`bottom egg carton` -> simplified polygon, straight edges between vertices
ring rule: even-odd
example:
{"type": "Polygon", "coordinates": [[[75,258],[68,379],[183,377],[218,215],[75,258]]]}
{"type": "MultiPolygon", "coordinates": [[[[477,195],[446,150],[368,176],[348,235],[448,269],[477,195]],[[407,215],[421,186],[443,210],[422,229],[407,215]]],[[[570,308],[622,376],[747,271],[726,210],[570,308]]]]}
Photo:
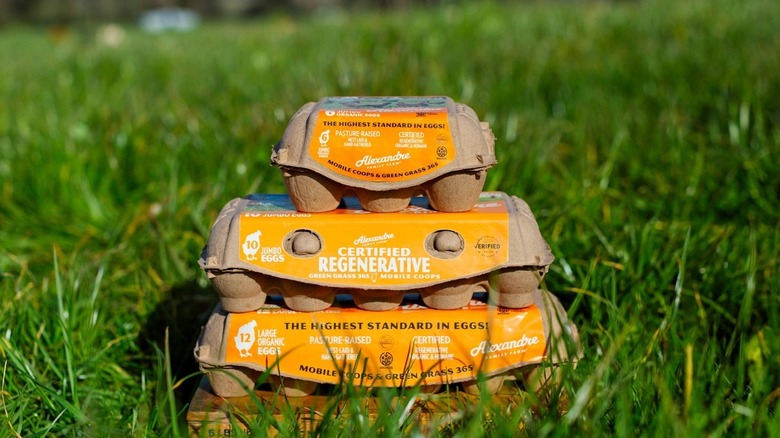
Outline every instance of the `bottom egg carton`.
{"type": "Polygon", "coordinates": [[[491,306],[480,300],[473,300],[467,307],[450,311],[430,309],[411,301],[395,310],[378,314],[360,310],[346,298],[340,305],[320,312],[297,312],[269,304],[255,312],[227,313],[218,305],[203,330],[195,349],[195,357],[217,395],[224,397],[243,397],[260,381],[266,381],[287,397],[301,397],[316,394],[322,384],[369,387],[418,387],[433,394],[443,386],[459,383],[465,392],[474,393],[483,389],[494,393],[507,380],[520,380],[526,385],[547,381],[556,375],[555,369],[544,365],[574,362],[579,358],[577,327],[569,321],[563,308],[555,296],[548,292],[536,289],[532,305],[522,310],[491,306]],[[548,373],[547,378],[539,379],[538,367],[548,373]]]}

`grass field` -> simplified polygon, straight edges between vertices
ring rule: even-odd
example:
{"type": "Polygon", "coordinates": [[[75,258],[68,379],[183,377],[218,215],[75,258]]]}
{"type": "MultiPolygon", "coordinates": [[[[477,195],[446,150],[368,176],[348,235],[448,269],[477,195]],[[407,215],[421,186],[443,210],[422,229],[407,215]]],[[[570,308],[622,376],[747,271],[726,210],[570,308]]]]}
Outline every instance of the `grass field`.
{"type": "MultiPolygon", "coordinates": [[[[552,404],[529,415],[529,404],[508,414],[486,416],[481,409],[468,410],[457,427],[443,431],[449,436],[513,435],[522,421],[523,433],[533,436],[778,436],[780,426],[780,10],[774,0],[661,1],[536,3],[512,5],[475,4],[377,14],[271,17],[255,22],[209,23],[192,33],[149,35],[127,26],[124,42],[115,47],[100,40],[93,26],[76,27],[60,38],[41,28],[0,28],[0,397],[0,436],[176,436],[185,434],[184,411],[198,377],[191,350],[199,328],[217,297],[196,262],[217,212],[229,199],[253,192],[282,193],[281,174],[269,165],[270,151],[295,109],[325,95],[448,95],[473,107],[495,130],[499,163],[488,175],[487,187],[517,195],[529,202],[557,259],[543,285],[560,297],[580,330],[585,358],[567,376],[563,390],[572,400],[566,413],[552,404]]],[[[320,431],[326,436],[395,436],[404,418],[398,412],[373,424],[336,417],[320,431]]],[[[289,424],[276,424],[283,434],[294,434],[289,424]]],[[[484,409],[501,411],[483,400],[484,409]]]]}

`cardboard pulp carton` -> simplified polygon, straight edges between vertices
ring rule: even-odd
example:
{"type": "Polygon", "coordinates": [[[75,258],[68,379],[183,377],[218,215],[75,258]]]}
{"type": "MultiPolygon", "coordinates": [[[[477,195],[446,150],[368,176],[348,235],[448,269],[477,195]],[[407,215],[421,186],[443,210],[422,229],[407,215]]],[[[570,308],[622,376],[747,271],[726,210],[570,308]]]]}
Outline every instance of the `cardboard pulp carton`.
{"type": "Polygon", "coordinates": [[[433,209],[444,211],[467,211],[474,205],[484,185],[487,169],[495,164],[494,137],[487,123],[481,122],[472,109],[447,97],[432,96],[428,97],[329,97],[304,105],[291,119],[280,141],[273,150],[270,162],[281,168],[286,186],[296,210],[307,212],[323,212],[336,209],[345,193],[355,194],[365,210],[377,212],[399,211],[408,205],[411,197],[418,194],[426,194],[433,209]]]}
{"type": "Polygon", "coordinates": [[[194,351],[195,357],[217,395],[225,397],[243,396],[252,389],[261,374],[267,370],[276,385],[288,396],[312,395],[319,384],[347,384],[366,387],[403,387],[420,386],[430,388],[461,382],[466,390],[476,391],[479,376],[488,376],[487,390],[496,391],[507,377],[521,372],[521,379],[533,374],[533,368],[544,361],[554,364],[578,360],[577,328],[569,321],[559,301],[550,293],[537,289],[533,294],[533,304],[523,309],[512,309],[487,305],[482,301],[474,300],[464,308],[448,311],[433,310],[412,302],[393,311],[380,313],[366,312],[347,304],[318,312],[298,312],[267,304],[255,312],[227,313],[220,305],[215,309],[203,330],[194,351]]]}
{"type": "Polygon", "coordinates": [[[199,261],[214,285],[224,309],[229,312],[245,312],[259,309],[269,295],[281,295],[289,308],[299,311],[317,311],[329,307],[338,293],[349,293],[359,308],[370,310],[391,310],[399,306],[406,292],[419,292],[425,305],[438,309],[455,309],[465,306],[476,292],[491,292],[491,303],[504,307],[521,308],[531,304],[533,295],[553,260],[553,256],[528,205],[521,199],[499,192],[483,192],[473,210],[463,213],[448,213],[431,210],[428,198],[414,197],[410,206],[398,213],[373,213],[362,210],[355,198],[345,198],[345,207],[327,213],[313,214],[296,211],[288,195],[253,195],[233,200],[224,207],[212,228],[208,242],[199,261]]]}

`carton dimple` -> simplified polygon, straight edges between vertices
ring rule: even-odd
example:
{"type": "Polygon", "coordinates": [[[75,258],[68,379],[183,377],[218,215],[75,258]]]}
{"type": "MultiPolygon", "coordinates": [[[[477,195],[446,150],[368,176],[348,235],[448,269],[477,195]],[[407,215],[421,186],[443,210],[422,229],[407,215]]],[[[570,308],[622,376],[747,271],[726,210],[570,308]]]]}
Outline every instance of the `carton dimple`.
{"type": "Polygon", "coordinates": [[[356,196],[364,210],[376,212],[395,212],[405,208],[413,196],[420,194],[427,196],[433,209],[451,212],[467,211],[473,207],[484,185],[487,169],[496,163],[494,147],[495,138],[487,123],[481,122],[473,109],[443,96],[396,96],[392,97],[329,97],[303,105],[292,117],[280,141],[274,147],[270,162],[280,168],[286,186],[296,210],[307,212],[324,212],[336,209],[344,195],[356,196]]]}
{"type": "Polygon", "coordinates": [[[269,303],[257,311],[238,314],[228,313],[218,305],[203,329],[195,349],[195,356],[202,370],[206,372],[216,395],[234,397],[245,395],[264,371],[271,373],[271,382],[289,396],[301,396],[315,393],[318,384],[338,384],[345,382],[359,386],[378,387],[407,387],[419,385],[432,391],[442,385],[460,383],[467,392],[477,392],[483,384],[489,392],[496,392],[505,379],[519,379],[536,392],[543,390],[552,369],[548,366],[577,361],[580,356],[576,327],[570,322],[556,297],[547,291],[534,290],[531,305],[522,309],[508,309],[486,305],[483,301],[473,300],[463,308],[447,312],[436,311],[406,300],[401,308],[385,313],[381,321],[357,309],[346,299],[328,311],[311,313],[291,311],[269,303]],[[543,363],[549,367],[537,372],[538,365],[543,363]],[[478,385],[478,377],[488,377],[478,385]],[[539,381],[540,372],[547,380],[539,381]]]}
{"type": "Polygon", "coordinates": [[[456,309],[467,304],[475,292],[491,292],[491,301],[500,306],[518,308],[529,305],[533,291],[537,288],[554,258],[541,233],[528,205],[522,200],[502,192],[482,192],[473,210],[463,213],[447,213],[431,209],[428,198],[414,197],[410,205],[398,213],[375,213],[362,210],[356,198],[344,198],[345,207],[327,213],[313,214],[296,211],[288,195],[251,195],[231,201],[223,209],[214,225],[199,262],[212,281],[223,307],[230,312],[244,312],[258,309],[269,295],[281,295],[289,308],[300,311],[317,311],[329,307],[338,293],[350,293],[360,308],[374,311],[392,310],[398,306],[406,292],[418,292],[427,306],[438,309],[456,309]]]}

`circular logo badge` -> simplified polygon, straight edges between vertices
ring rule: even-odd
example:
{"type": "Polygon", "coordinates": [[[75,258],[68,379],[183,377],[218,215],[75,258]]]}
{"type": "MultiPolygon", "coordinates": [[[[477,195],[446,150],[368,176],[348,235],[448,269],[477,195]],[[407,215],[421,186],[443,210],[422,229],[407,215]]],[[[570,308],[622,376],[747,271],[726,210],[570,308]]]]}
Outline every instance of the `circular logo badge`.
{"type": "Polygon", "coordinates": [[[500,249],[501,245],[499,241],[493,236],[483,236],[478,239],[475,245],[475,249],[477,250],[479,254],[485,257],[492,257],[496,255],[500,249]]]}
{"type": "Polygon", "coordinates": [[[394,340],[391,336],[387,335],[383,335],[379,340],[379,343],[380,347],[384,350],[391,350],[394,345],[394,340]]]}
{"type": "Polygon", "coordinates": [[[444,158],[446,157],[448,153],[448,149],[444,146],[439,146],[437,149],[437,156],[440,158],[444,158]]]}
{"type": "Polygon", "coordinates": [[[383,366],[390,366],[393,362],[393,356],[391,353],[387,352],[383,352],[380,356],[379,358],[380,362],[383,366]]]}

